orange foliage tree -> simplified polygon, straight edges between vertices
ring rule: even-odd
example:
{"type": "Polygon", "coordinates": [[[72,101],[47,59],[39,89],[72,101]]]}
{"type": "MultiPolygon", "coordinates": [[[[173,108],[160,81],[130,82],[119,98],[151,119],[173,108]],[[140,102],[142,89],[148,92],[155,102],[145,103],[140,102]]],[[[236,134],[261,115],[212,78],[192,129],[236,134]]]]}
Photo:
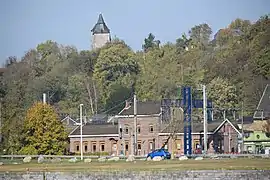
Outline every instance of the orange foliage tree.
{"type": "Polygon", "coordinates": [[[67,145],[68,135],[64,127],[55,111],[52,106],[38,102],[33,105],[27,112],[24,123],[24,139],[23,143],[24,147],[20,151],[21,154],[34,154],[55,155],[59,155],[63,154],[67,145]]]}

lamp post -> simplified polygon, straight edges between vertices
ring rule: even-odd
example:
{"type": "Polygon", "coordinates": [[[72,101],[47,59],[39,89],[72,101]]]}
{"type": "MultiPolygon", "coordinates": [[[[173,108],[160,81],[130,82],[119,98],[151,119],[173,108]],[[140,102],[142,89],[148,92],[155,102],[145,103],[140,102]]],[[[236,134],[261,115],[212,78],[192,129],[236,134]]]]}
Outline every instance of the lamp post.
{"type": "Polygon", "coordinates": [[[206,86],[204,85],[202,85],[203,89],[203,104],[204,120],[204,153],[207,154],[207,138],[208,140],[207,135],[207,122],[208,124],[207,119],[207,99],[206,90],[206,86]]]}
{"type": "Polygon", "coordinates": [[[204,119],[203,124],[204,136],[203,141],[204,139],[204,146],[203,151],[204,149],[204,154],[207,154],[207,139],[208,141],[207,134],[207,128],[208,124],[207,117],[207,98],[206,87],[205,85],[201,85],[201,88],[203,89],[199,89],[203,91],[203,115],[204,119]]]}
{"type": "Polygon", "coordinates": [[[134,148],[133,146],[134,150],[134,151],[133,155],[137,155],[137,101],[136,94],[134,94],[134,148]]]}
{"type": "Polygon", "coordinates": [[[2,142],[2,132],[1,127],[2,129],[2,99],[0,96],[0,142],[2,142]]]}
{"type": "Polygon", "coordinates": [[[80,104],[80,143],[81,149],[80,147],[81,156],[81,160],[83,160],[83,146],[82,131],[82,125],[83,127],[82,120],[82,110],[83,104],[80,104]]]}

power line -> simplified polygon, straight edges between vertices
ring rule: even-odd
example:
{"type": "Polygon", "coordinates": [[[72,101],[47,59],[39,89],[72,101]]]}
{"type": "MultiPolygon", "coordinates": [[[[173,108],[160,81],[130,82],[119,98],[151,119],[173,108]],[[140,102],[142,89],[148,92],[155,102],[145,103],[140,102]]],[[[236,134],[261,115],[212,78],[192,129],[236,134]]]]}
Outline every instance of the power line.
{"type": "Polygon", "coordinates": [[[118,104],[111,108],[101,113],[103,114],[104,113],[105,114],[118,107],[124,103],[129,100],[132,100],[134,98],[132,97],[131,97],[127,99],[118,104]]]}

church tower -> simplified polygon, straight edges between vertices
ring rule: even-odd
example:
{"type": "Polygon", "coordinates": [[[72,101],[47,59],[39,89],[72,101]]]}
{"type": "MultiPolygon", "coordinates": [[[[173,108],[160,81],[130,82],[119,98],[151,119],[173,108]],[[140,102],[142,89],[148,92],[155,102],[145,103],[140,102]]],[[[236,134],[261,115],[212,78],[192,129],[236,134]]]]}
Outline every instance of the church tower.
{"type": "Polygon", "coordinates": [[[110,32],[109,28],[108,28],[103,19],[102,14],[100,14],[97,22],[91,31],[92,33],[92,49],[100,48],[106,44],[107,43],[111,41],[110,32]]]}

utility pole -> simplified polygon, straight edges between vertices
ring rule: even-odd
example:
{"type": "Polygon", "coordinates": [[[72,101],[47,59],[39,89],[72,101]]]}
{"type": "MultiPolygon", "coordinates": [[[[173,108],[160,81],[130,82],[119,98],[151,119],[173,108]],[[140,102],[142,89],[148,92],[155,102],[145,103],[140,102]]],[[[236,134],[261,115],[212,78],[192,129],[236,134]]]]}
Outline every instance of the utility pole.
{"type": "Polygon", "coordinates": [[[244,112],[243,107],[244,109],[244,104],[242,100],[241,116],[241,133],[242,145],[241,143],[242,147],[241,148],[242,152],[241,153],[245,152],[244,151],[244,135],[243,122],[244,118],[243,115],[244,117],[244,112]]]}
{"type": "Polygon", "coordinates": [[[0,96],[0,142],[2,142],[2,99],[0,96]]]}
{"type": "Polygon", "coordinates": [[[80,145],[81,149],[80,147],[81,156],[81,160],[83,160],[83,146],[82,131],[82,125],[83,127],[82,118],[82,110],[83,104],[80,104],[80,145]]]}
{"type": "Polygon", "coordinates": [[[135,93],[134,96],[134,155],[137,155],[137,98],[135,93]]]}
{"type": "Polygon", "coordinates": [[[206,87],[205,85],[201,85],[203,86],[203,104],[204,120],[204,154],[207,154],[207,139],[208,141],[207,134],[207,98],[206,91],[206,87]]]}
{"type": "Polygon", "coordinates": [[[43,93],[43,104],[46,104],[46,93],[43,93]]]}

